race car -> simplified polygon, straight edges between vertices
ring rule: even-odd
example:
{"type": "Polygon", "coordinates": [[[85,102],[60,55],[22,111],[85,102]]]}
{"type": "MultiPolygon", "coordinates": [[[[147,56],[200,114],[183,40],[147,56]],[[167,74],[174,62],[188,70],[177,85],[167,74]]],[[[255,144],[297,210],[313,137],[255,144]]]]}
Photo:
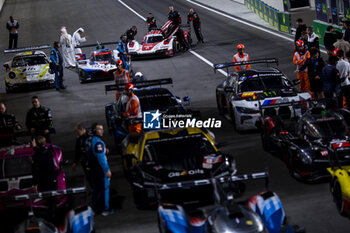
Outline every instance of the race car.
{"type": "MultiPolygon", "coordinates": [[[[94,81],[101,80],[112,79],[114,78],[113,73],[117,69],[116,62],[119,59],[118,54],[119,54],[118,50],[111,50],[105,47],[101,44],[97,44],[96,48],[92,51],[90,57],[86,59],[86,55],[84,53],[77,57],[77,68],[80,82],[82,83],[94,80],[94,81]]],[[[83,47],[91,47],[91,45],[84,45],[83,47]]],[[[106,44],[111,44],[109,43],[103,43],[106,44]]]]}
{"type": "MultiPolygon", "coordinates": [[[[329,155],[333,153],[329,146],[335,142],[346,142],[348,139],[348,130],[344,118],[339,114],[331,110],[327,110],[318,104],[309,108],[301,115],[296,114],[298,108],[304,108],[306,101],[301,102],[277,104],[277,105],[269,105],[261,106],[262,114],[262,126],[261,137],[264,149],[273,152],[278,156],[286,163],[291,175],[299,180],[308,181],[315,181],[319,179],[329,177],[329,174],[326,169],[329,165],[329,155]]],[[[350,164],[350,148],[344,148],[339,154],[341,162],[350,164]]]]}
{"type": "MultiPolygon", "coordinates": [[[[163,114],[187,114],[195,116],[193,117],[198,117],[199,113],[188,108],[190,98],[187,96],[182,99],[172,94],[168,89],[161,87],[153,87],[163,85],[172,84],[172,78],[168,78],[166,79],[161,79],[138,82],[131,82],[135,85],[134,94],[139,98],[142,112],[149,111],[158,111],[163,114]]],[[[105,105],[105,113],[107,124],[109,131],[114,137],[116,145],[119,145],[128,133],[124,125],[125,121],[122,116],[122,112],[125,112],[126,104],[128,98],[126,95],[122,95],[117,101],[105,105]]],[[[106,85],[105,88],[106,92],[118,89],[123,90],[124,86],[112,85],[106,85]]]]}
{"type": "Polygon", "coordinates": [[[31,47],[16,49],[9,50],[5,50],[5,53],[17,53],[11,61],[4,63],[5,73],[4,79],[6,88],[6,92],[9,92],[17,90],[26,90],[36,88],[51,88],[55,86],[55,76],[54,72],[49,69],[49,59],[43,51],[40,51],[40,49],[50,48],[50,46],[39,46],[35,47],[31,47]]]}
{"type": "Polygon", "coordinates": [[[350,216],[350,178],[349,174],[350,170],[350,166],[348,162],[348,164],[343,164],[339,158],[339,152],[341,153],[344,149],[346,150],[350,149],[350,145],[349,142],[332,142],[330,149],[334,151],[330,156],[330,164],[331,166],[327,168],[328,171],[331,175],[330,186],[330,190],[332,194],[334,202],[339,213],[344,216],[350,216]]]}
{"type": "MultiPolygon", "coordinates": [[[[149,32],[144,36],[142,42],[140,43],[135,40],[128,43],[128,52],[132,57],[153,56],[162,56],[169,57],[174,56],[179,49],[178,40],[177,42],[176,33],[180,28],[180,26],[174,27],[171,20],[169,20],[163,25],[161,29],[156,29],[149,32]]],[[[192,42],[191,36],[191,32],[188,30],[184,30],[184,38],[190,46],[192,42]]]]}
{"type": "MultiPolygon", "coordinates": [[[[309,93],[300,93],[295,89],[293,84],[278,68],[267,67],[265,68],[257,68],[235,72],[229,75],[224,82],[217,86],[216,91],[216,95],[217,107],[220,114],[228,115],[237,131],[252,130],[257,129],[256,125],[255,125],[260,115],[259,110],[259,103],[262,105],[271,105],[283,102],[288,102],[312,99],[309,93]]],[[[214,65],[214,69],[223,69],[240,65],[266,63],[277,63],[278,59],[266,59],[264,60],[254,60],[247,62],[228,63],[218,64],[214,65]]]]}
{"type": "Polygon", "coordinates": [[[281,201],[275,193],[268,191],[264,191],[250,198],[248,202],[235,202],[233,193],[224,193],[220,182],[242,182],[243,180],[265,178],[268,173],[254,173],[252,174],[237,175],[229,177],[222,177],[219,179],[212,178],[211,182],[214,186],[215,205],[204,211],[200,209],[186,208],[180,205],[161,203],[158,208],[158,224],[160,233],[172,232],[177,233],[199,233],[220,232],[239,233],[243,232],[248,233],[258,233],[262,232],[275,233],[279,233],[283,232],[290,233],[303,232],[303,229],[297,226],[293,227],[288,224],[281,201]]]}
{"type": "Polygon", "coordinates": [[[193,127],[179,128],[167,130],[152,131],[141,134],[128,135],[122,142],[123,149],[122,156],[124,173],[131,184],[133,191],[134,202],[138,208],[143,208],[153,206],[156,202],[156,193],[155,188],[160,191],[163,199],[183,203],[204,203],[210,201],[212,196],[210,183],[202,183],[194,180],[207,179],[215,172],[217,177],[228,175],[233,175],[236,171],[236,166],[234,158],[219,151],[215,145],[214,136],[210,131],[193,127]],[[162,188],[156,187],[155,183],[160,183],[162,188]]]}
{"type": "MultiPolygon", "coordinates": [[[[45,201],[39,198],[30,203],[30,200],[18,201],[9,201],[5,198],[16,195],[23,195],[30,194],[35,192],[32,179],[32,157],[34,154],[33,148],[30,143],[27,144],[16,145],[5,147],[1,147],[0,150],[0,211],[12,209],[29,207],[31,206],[37,208],[45,208],[45,201]]],[[[65,172],[60,168],[64,161],[63,160],[61,148],[51,144],[45,145],[52,150],[54,161],[57,171],[57,190],[62,190],[66,188],[65,177],[65,172]]],[[[60,198],[58,201],[57,206],[61,206],[66,202],[66,198],[60,198]]]]}

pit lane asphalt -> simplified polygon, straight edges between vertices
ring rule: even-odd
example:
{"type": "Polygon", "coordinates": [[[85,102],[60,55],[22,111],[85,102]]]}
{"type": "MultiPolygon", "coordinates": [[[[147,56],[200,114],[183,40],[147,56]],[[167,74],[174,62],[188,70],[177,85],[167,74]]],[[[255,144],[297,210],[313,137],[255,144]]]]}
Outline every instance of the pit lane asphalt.
{"type": "MultiPolygon", "coordinates": [[[[270,188],[280,196],[291,223],[305,227],[308,232],[348,232],[349,220],[340,216],[337,212],[329,191],[329,183],[313,184],[306,184],[298,182],[289,176],[286,166],[278,159],[263,151],[259,135],[255,132],[240,134],[236,133],[229,121],[218,115],[215,99],[215,86],[225,79],[220,73],[215,74],[208,65],[188,52],[177,54],[174,58],[137,61],[133,63],[134,71],[140,71],[149,79],[172,77],[175,83],[170,89],[180,97],[190,95],[192,108],[201,110],[203,118],[214,117],[223,121],[223,128],[213,130],[219,142],[223,143],[221,150],[236,157],[238,170],[243,173],[261,171],[268,167],[270,174],[270,188]]],[[[109,0],[94,1],[90,0],[60,1],[55,0],[49,1],[10,0],[6,2],[0,16],[0,25],[4,25],[12,14],[19,22],[19,47],[50,43],[58,39],[61,26],[67,26],[70,35],[79,27],[85,28],[89,44],[97,40],[102,42],[119,40],[119,36],[134,24],[138,29],[137,40],[141,40],[146,31],[146,23],[117,1],[109,0]]],[[[280,60],[279,68],[291,79],[295,78],[292,56],[293,50],[291,42],[259,31],[195,6],[183,0],[177,1],[125,0],[123,1],[146,18],[149,11],[156,17],[158,25],[162,25],[167,19],[168,6],[173,3],[185,22],[188,8],[194,7],[201,19],[204,38],[207,43],[195,46],[193,50],[213,63],[231,61],[234,48],[237,43],[244,43],[252,59],[276,57],[280,60]]],[[[30,97],[37,94],[43,105],[51,108],[57,133],[52,138],[53,142],[62,147],[66,159],[73,159],[74,137],[73,128],[74,122],[81,121],[89,125],[96,121],[105,123],[104,112],[104,104],[113,101],[114,93],[104,94],[104,85],[112,82],[110,81],[80,84],[76,73],[66,69],[64,78],[67,89],[58,93],[55,89],[21,93],[5,94],[2,69],[0,74],[1,98],[8,106],[8,111],[16,114],[18,120],[24,125],[25,114],[31,104],[30,97]]],[[[131,190],[121,173],[120,156],[115,154],[111,136],[106,133],[105,139],[112,152],[109,159],[113,174],[112,188],[118,191],[113,197],[114,205],[118,207],[114,215],[105,218],[96,216],[96,225],[98,232],[157,232],[156,211],[138,211],[133,204],[131,190]]],[[[67,170],[69,185],[81,185],[83,181],[82,172],[67,170]]],[[[249,182],[246,197],[263,189],[263,182],[249,182]]],[[[6,49],[8,42],[8,35],[4,26],[0,35],[0,49],[6,49]]],[[[0,59],[1,64],[11,59],[11,54],[1,54],[0,59]]],[[[196,42],[194,32],[191,39],[196,42]]],[[[90,49],[82,49],[88,54],[90,49]]]]}

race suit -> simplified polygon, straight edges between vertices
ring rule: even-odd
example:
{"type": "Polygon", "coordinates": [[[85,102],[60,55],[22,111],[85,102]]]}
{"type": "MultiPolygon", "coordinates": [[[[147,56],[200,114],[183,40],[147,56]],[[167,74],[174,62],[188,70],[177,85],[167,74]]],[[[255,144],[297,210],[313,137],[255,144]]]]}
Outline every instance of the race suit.
{"type": "Polygon", "coordinates": [[[198,42],[203,42],[203,36],[201,32],[201,25],[199,17],[197,13],[195,12],[192,13],[194,14],[188,14],[187,19],[187,23],[189,24],[192,20],[193,24],[193,27],[195,31],[195,32],[198,42]]]}
{"type": "Polygon", "coordinates": [[[32,108],[27,112],[26,121],[26,126],[29,130],[33,128],[35,129],[34,137],[35,136],[41,135],[46,138],[46,142],[51,142],[49,133],[47,134],[44,133],[45,130],[50,130],[52,127],[52,117],[50,109],[49,109],[45,107],[41,106],[38,108],[32,108]]]}
{"type": "MultiPolygon", "coordinates": [[[[126,105],[126,112],[123,113],[123,117],[124,117],[129,120],[136,119],[141,119],[142,117],[142,115],[140,103],[138,98],[135,94],[131,93],[133,94],[130,96],[126,105]]],[[[133,133],[140,133],[142,128],[142,124],[140,123],[137,124],[133,124],[129,122],[128,129],[130,134],[133,133]]]]}
{"type": "MultiPolygon", "coordinates": [[[[233,62],[238,62],[249,61],[250,59],[248,54],[247,53],[243,53],[242,57],[239,53],[236,53],[233,57],[233,62]]],[[[234,66],[234,67],[237,72],[243,70],[251,69],[251,67],[249,63],[248,65],[244,66],[241,69],[241,66],[234,66]]]]}
{"type": "Polygon", "coordinates": [[[92,194],[92,207],[96,214],[105,210],[109,210],[109,195],[110,179],[106,177],[106,173],[110,170],[107,160],[106,153],[106,148],[104,143],[101,138],[95,135],[95,136],[90,137],[86,140],[85,145],[88,157],[88,163],[91,170],[92,194]]]}
{"type": "MultiPolygon", "coordinates": [[[[301,92],[308,92],[311,94],[310,84],[308,76],[307,67],[304,71],[300,72],[300,70],[297,74],[297,77],[300,82],[299,87],[301,92]]],[[[305,61],[309,58],[310,58],[310,53],[307,51],[303,53],[301,53],[298,51],[294,53],[293,62],[296,66],[297,64],[297,69],[304,65],[305,61]]]]}
{"type": "Polygon", "coordinates": [[[129,70],[129,68],[127,62],[128,60],[127,55],[128,51],[127,47],[127,43],[122,40],[120,40],[118,44],[117,49],[118,50],[120,59],[123,61],[123,67],[125,70],[129,70]],[[126,54],[123,53],[126,52],[126,54]]]}
{"type": "Polygon", "coordinates": [[[12,145],[12,144],[14,140],[14,132],[15,128],[19,126],[19,125],[14,115],[12,114],[0,114],[0,146],[7,146],[12,145]]]}
{"type": "Polygon", "coordinates": [[[148,31],[150,31],[157,28],[156,21],[157,20],[153,17],[148,17],[146,22],[147,22],[148,27],[148,31]]]}

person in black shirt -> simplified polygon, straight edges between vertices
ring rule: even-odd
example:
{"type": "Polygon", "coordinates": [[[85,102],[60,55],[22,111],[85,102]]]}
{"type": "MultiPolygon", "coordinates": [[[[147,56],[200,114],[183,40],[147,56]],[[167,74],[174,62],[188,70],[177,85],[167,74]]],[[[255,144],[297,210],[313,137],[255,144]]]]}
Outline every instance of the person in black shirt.
{"type": "Polygon", "coordinates": [[[136,26],[132,26],[129,30],[127,30],[125,34],[126,34],[128,42],[129,42],[135,39],[136,33],[137,35],[137,30],[136,26]]]}
{"type": "Polygon", "coordinates": [[[14,20],[13,16],[10,16],[10,20],[7,22],[6,27],[9,32],[9,49],[16,48],[17,48],[18,35],[18,31],[19,25],[17,20],[14,20]],[[13,44],[13,48],[12,46],[13,44]]]}
{"type": "Polygon", "coordinates": [[[324,44],[326,49],[330,51],[333,51],[335,49],[333,44],[337,41],[337,36],[336,31],[334,27],[330,25],[331,26],[328,26],[324,35],[324,44]]]}
{"type": "MultiPolygon", "coordinates": [[[[45,137],[41,136],[37,136],[32,143],[34,150],[32,170],[33,176],[33,184],[35,188],[36,192],[54,191],[57,190],[57,170],[54,161],[52,150],[53,149],[46,145],[46,141],[45,137]]],[[[48,207],[49,213],[49,217],[51,220],[55,220],[56,198],[54,197],[49,197],[45,199],[48,207]]]]}
{"type": "Polygon", "coordinates": [[[26,121],[26,126],[35,137],[39,135],[41,135],[45,137],[47,142],[51,142],[50,137],[50,130],[52,127],[52,117],[50,109],[47,108],[40,105],[40,102],[38,97],[33,95],[32,99],[32,103],[33,107],[27,112],[26,121]]]}
{"type": "Polygon", "coordinates": [[[0,146],[8,146],[13,144],[14,140],[14,133],[15,129],[19,131],[22,127],[17,121],[14,115],[12,114],[7,114],[6,107],[5,103],[0,102],[0,146]]]}
{"type": "Polygon", "coordinates": [[[296,25],[297,25],[295,37],[295,42],[301,37],[301,33],[302,31],[306,31],[306,27],[307,28],[305,24],[303,24],[303,20],[300,18],[299,17],[296,21],[296,25]]]}
{"type": "Polygon", "coordinates": [[[157,28],[156,21],[157,20],[153,17],[152,13],[149,13],[148,15],[147,22],[146,20],[148,27],[148,31],[150,31],[157,28]]]}
{"type": "Polygon", "coordinates": [[[345,21],[344,24],[345,31],[344,34],[344,40],[349,42],[350,44],[350,21],[345,21]]]}
{"type": "Polygon", "coordinates": [[[75,145],[75,154],[74,161],[72,166],[73,170],[75,169],[79,162],[80,162],[84,172],[87,180],[91,188],[91,179],[90,168],[88,164],[88,160],[87,153],[85,147],[85,142],[89,136],[87,131],[85,127],[82,123],[79,122],[75,124],[74,129],[77,136],[76,142],[75,145]]]}
{"type": "Polygon", "coordinates": [[[187,24],[190,24],[190,22],[193,22],[193,27],[199,44],[199,42],[200,42],[204,43],[203,38],[203,36],[201,32],[201,25],[199,17],[197,13],[192,9],[191,8],[187,17],[187,24]]]}
{"type": "Polygon", "coordinates": [[[180,27],[181,21],[182,21],[180,16],[178,12],[173,9],[175,8],[171,5],[172,6],[169,6],[168,20],[171,20],[172,22],[172,26],[171,24],[172,30],[171,29],[172,33],[178,26],[178,29],[176,33],[177,38],[179,42],[183,48],[183,50],[185,50],[187,51],[190,47],[185,39],[183,30],[180,27]]]}

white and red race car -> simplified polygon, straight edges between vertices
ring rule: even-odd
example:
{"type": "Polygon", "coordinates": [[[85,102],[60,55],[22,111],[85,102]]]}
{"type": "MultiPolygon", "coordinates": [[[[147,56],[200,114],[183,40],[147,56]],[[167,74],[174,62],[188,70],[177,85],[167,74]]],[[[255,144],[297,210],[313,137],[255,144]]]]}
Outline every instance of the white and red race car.
{"type": "MultiPolygon", "coordinates": [[[[149,32],[144,36],[142,42],[140,43],[134,40],[128,43],[128,52],[132,57],[153,56],[163,56],[170,57],[175,55],[179,48],[179,42],[177,41],[176,32],[179,30],[180,26],[174,26],[170,20],[163,25],[161,29],[156,29],[149,32]]],[[[191,32],[188,30],[184,30],[184,37],[188,44],[190,45],[192,41],[191,38],[191,32]]]]}

